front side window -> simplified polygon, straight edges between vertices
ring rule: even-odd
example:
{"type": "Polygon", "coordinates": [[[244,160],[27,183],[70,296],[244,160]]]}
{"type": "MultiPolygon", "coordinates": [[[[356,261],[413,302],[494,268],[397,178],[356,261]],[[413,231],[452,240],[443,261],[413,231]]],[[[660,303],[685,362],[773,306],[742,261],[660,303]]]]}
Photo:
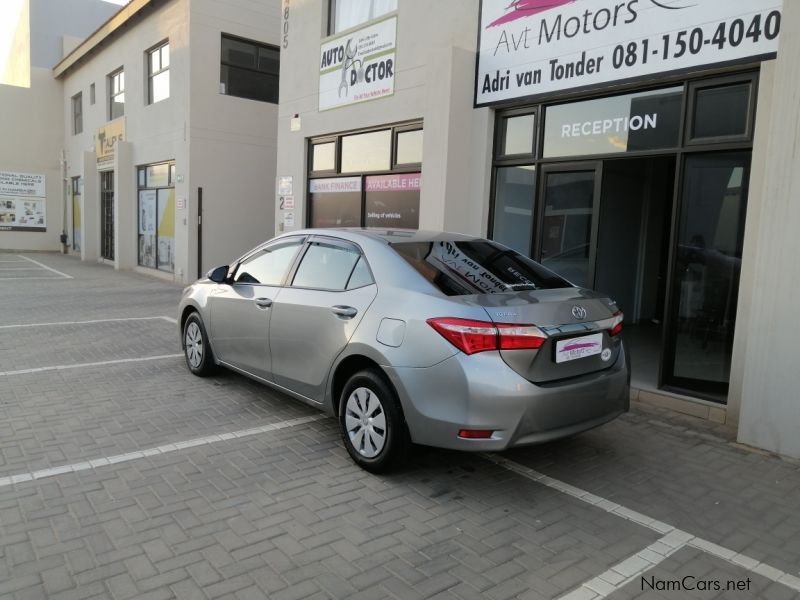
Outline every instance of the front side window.
{"type": "Polygon", "coordinates": [[[330,11],[330,34],[334,34],[374,19],[397,9],[397,0],[331,0],[330,11]]]}
{"type": "Polygon", "coordinates": [[[221,94],[278,104],[279,71],[279,48],[261,43],[230,36],[222,35],[221,46],[220,90],[221,94]]]}
{"type": "Polygon", "coordinates": [[[314,242],[308,249],[297,270],[293,283],[293,287],[300,287],[340,291],[345,290],[361,255],[353,248],[314,242]]]}
{"type": "Polygon", "coordinates": [[[72,97],[72,112],[73,134],[80,134],[83,130],[82,107],[82,93],[79,93],[72,97]]]}
{"type": "Polygon", "coordinates": [[[152,104],[170,97],[170,76],[169,72],[170,58],[170,50],[169,43],[165,43],[147,53],[148,77],[148,104],[152,104]]]}
{"type": "Polygon", "coordinates": [[[124,70],[121,69],[108,76],[109,104],[109,119],[113,120],[124,115],[125,91],[125,79],[124,70]]]}
{"type": "Polygon", "coordinates": [[[295,238],[288,240],[282,240],[270,245],[250,256],[238,266],[234,278],[235,283],[270,285],[275,286],[281,285],[285,276],[295,257],[302,243],[303,238],[295,238]]]}
{"type": "Polygon", "coordinates": [[[572,287],[567,281],[530,259],[510,249],[490,241],[479,239],[471,241],[400,242],[391,244],[392,248],[424,277],[446,295],[494,294],[529,290],[563,288],[572,287]]]}

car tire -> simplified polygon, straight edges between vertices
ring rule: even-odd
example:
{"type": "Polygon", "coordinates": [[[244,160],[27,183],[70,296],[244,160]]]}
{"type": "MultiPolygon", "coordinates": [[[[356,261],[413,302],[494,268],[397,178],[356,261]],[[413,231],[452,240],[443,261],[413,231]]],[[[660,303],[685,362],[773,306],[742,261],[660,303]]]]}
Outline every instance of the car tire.
{"type": "Polygon", "coordinates": [[[367,471],[374,473],[383,473],[398,465],[406,456],[410,442],[408,433],[396,392],[382,373],[372,368],[357,373],[350,377],[343,389],[339,404],[339,424],[343,443],[354,462],[367,471]]]}
{"type": "Polygon", "coordinates": [[[202,320],[198,312],[192,312],[184,323],[182,341],[185,359],[188,368],[195,375],[202,377],[212,374],[216,367],[206,331],[202,320]]]}

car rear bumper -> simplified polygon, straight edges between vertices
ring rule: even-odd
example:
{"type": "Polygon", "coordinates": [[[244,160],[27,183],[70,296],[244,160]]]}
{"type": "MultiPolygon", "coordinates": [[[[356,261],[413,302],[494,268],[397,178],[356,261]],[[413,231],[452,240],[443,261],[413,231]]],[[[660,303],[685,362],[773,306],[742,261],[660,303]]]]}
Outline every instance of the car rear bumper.
{"type": "Polygon", "coordinates": [[[458,450],[481,451],[499,451],[516,446],[541,443],[568,436],[593,428],[614,419],[629,409],[629,368],[624,347],[614,365],[602,371],[552,383],[537,385],[528,381],[509,368],[496,352],[486,352],[469,356],[460,353],[436,365],[426,368],[385,368],[398,392],[412,439],[415,443],[458,450]],[[458,436],[460,429],[489,430],[494,432],[489,439],[463,439],[458,436]]]}

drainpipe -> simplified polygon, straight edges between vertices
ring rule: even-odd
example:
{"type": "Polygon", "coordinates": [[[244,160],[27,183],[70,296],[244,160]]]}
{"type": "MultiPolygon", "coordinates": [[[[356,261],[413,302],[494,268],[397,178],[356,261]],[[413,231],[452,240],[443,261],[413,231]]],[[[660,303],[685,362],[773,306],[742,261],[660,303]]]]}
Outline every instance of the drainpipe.
{"type": "Polygon", "coordinates": [[[62,182],[62,194],[63,206],[61,224],[62,225],[60,238],[62,254],[67,254],[68,250],[67,242],[68,238],[66,231],[68,203],[68,198],[70,190],[67,174],[67,163],[64,149],[62,147],[61,152],[61,161],[60,159],[62,182]]]}

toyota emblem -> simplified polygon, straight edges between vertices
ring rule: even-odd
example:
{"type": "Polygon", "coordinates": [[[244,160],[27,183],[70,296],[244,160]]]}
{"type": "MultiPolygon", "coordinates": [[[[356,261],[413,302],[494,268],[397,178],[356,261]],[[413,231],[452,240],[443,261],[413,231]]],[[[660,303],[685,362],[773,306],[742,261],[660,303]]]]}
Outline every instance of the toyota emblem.
{"type": "Polygon", "coordinates": [[[587,316],[587,312],[585,308],[578,305],[573,306],[571,311],[574,318],[578,320],[584,320],[587,316]]]}

